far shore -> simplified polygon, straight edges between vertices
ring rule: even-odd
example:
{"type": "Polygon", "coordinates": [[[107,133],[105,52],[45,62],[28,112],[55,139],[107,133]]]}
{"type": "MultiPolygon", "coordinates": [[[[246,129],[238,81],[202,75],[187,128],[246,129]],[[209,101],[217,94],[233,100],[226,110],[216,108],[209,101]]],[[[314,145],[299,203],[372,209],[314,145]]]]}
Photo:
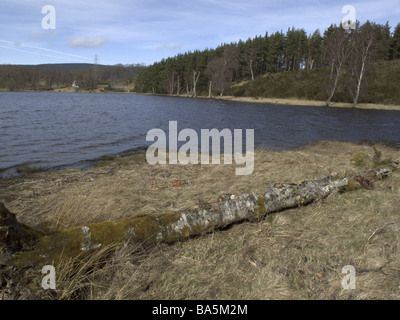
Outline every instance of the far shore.
{"type": "MultiPolygon", "coordinates": [[[[226,96],[221,97],[214,97],[211,99],[229,101],[243,102],[256,103],[273,104],[282,105],[299,106],[303,106],[326,107],[326,101],[308,100],[296,98],[278,98],[244,97],[226,96]]],[[[385,110],[391,110],[400,111],[400,105],[387,105],[383,104],[363,103],[359,103],[356,108],[357,109],[385,110]]],[[[337,102],[331,102],[329,108],[353,108],[353,103],[337,102]]],[[[187,98],[192,97],[187,95],[171,95],[163,94],[141,93],[135,93],[139,94],[155,96],[178,97],[182,97],[187,98]]],[[[209,96],[198,96],[195,98],[205,99],[209,99],[209,96]]]]}
{"type": "MultiPolygon", "coordinates": [[[[219,100],[243,102],[284,105],[297,106],[303,106],[326,107],[326,102],[324,101],[300,99],[295,97],[291,98],[275,98],[253,97],[246,97],[224,96],[222,98],[214,96],[213,99],[219,100]]],[[[71,87],[66,88],[61,88],[45,91],[47,90],[39,91],[40,92],[52,92],[95,93],[105,93],[136,94],[156,96],[176,97],[189,98],[190,96],[185,94],[179,95],[144,93],[120,91],[104,91],[100,89],[92,90],[77,90],[71,87]]],[[[371,103],[359,103],[356,108],[357,109],[384,110],[389,110],[400,111],[400,105],[381,104],[371,103]]],[[[339,108],[353,108],[353,104],[344,102],[331,102],[330,107],[339,108]]],[[[208,99],[208,96],[198,96],[195,98],[208,99]]],[[[32,90],[23,90],[22,92],[35,92],[32,90]]],[[[11,92],[7,90],[0,89],[0,92],[11,92]]]]}

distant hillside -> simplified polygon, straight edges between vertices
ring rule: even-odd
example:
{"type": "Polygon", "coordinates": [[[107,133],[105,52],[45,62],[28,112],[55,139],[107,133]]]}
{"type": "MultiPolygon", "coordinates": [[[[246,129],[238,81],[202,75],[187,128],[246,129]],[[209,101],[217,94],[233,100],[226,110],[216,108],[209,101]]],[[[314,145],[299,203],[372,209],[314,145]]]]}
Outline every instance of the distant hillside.
{"type": "Polygon", "coordinates": [[[49,64],[29,65],[21,65],[21,67],[29,68],[33,68],[42,70],[49,69],[47,70],[68,71],[79,71],[89,69],[95,66],[95,64],[85,63],[66,63],[62,64],[49,64]]]}
{"type": "Polygon", "coordinates": [[[35,91],[50,90],[57,90],[69,88],[76,91],[83,90],[88,90],[93,91],[102,87],[105,91],[130,91],[134,89],[136,84],[136,80],[139,74],[146,66],[139,64],[123,65],[121,64],[109,66],[110,65],[98,65],[86,63],[66,63],[64,64],[17,65],[0,65],[0,89],[10,91],[20,91],[31,90],[35,91]]]}

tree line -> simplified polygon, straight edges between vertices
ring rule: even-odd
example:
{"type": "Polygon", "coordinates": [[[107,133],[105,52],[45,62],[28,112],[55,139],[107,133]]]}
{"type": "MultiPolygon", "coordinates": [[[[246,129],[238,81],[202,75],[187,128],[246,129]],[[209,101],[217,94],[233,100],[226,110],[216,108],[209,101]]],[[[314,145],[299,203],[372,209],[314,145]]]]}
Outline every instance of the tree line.
{"type": "Polygon", "coordinates": [[[136,81],[135,91],[159,94],[185,94],[189,96],[207,95],[211,98],[215,95],[222,96],[231,86],[233,82],[238,83],[245,80],[252,81],[267,74],[303,70],[325,70],[325,81],[329,87],[325,103],[329,105],[335,95],[339,82],[346,81],[355,107],[357,104],[365,75],[370,65],[375,62],[380,61],[400,59],[400,22],[392,32],[389,23],[382,25],[367,21],[363,24],[357,22],[355,28],[348,29],[332,24],[322,35],[319,29],[308,35],[304,29],[289,28],[286,33],[278,32],[248,39],[221,45],[215,49],[208,49],[189,52],[165,59],[145,68],[139,75],[136,81]]]}
{"type": "Polygon", "coordinates": [[[120,64],[111,66],[88,64],[52,64],[47,65],[30,66],[18,65],[0,65],[0,87],[10,91],[29,90],[37,91],[44,90],[51,90],[66,87],[71,87],[74,82],[76,85],[76,90],[94,90],[100,85],[106,85],[108,90],[113,91],[116,84],[129,84],[135,81],[139,74],[145,67],[139,64],[125,65],[120,64]]]}

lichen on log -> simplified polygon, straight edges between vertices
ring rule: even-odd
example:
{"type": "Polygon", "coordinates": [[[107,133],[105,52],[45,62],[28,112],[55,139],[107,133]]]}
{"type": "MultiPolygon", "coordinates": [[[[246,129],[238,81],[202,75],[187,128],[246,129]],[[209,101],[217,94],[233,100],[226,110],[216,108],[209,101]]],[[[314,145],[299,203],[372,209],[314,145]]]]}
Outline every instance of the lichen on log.
{"type": "MultiPolygon", "coordinates": [[[[370,172],[351,178],[339,178],[338,174],[334,174],[318,179],[305,181],[299,184],[291,184],[275,183],[264,193],[254,193],[238,195],[221,195],[218,199],[218,203],[214,205],[203,203],[195,208],[153,215],[144,215],[126,219],[89,224],[64,230],[44,236],[38,236],[33,250],[23,251],[14,256],[11,263],[18,266],[51,264],[56,263],[61,259],[75,257],[85,253],[111,244],[132,241],[151,246],[161,242],[172,243],[185,240],[190,237],[207,233],[244,221],[257,221],[269,214],[292,208],[306,205],[325,198],[336,191],[344,192],[362,188],[370,188],[374,181],[383,179],[392,173],[392,168],[384,168],[379,170],[370,172]]],[[[20,230],[17,235],[21,236],[20,230]]]]}

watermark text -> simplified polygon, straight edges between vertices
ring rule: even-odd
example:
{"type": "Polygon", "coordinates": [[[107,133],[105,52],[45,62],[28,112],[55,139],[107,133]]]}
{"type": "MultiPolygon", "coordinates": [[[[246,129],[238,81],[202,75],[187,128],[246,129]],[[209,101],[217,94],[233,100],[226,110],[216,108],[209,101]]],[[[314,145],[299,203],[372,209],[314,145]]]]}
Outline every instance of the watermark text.
{"type": "Polygon", "coordinates": [[[168,140],[168,164],[199,164],[199,141],[201,151],[200,164],[210,164],[210,148],[211,150],[211,164],[221,164],[221,141],[223,138],[224,144],[223,160],[224,164],[232,164],[234,160],[237,165],[243,165],[245,166],[236,168],[236,175],[251,175],[254,169],[254,129],[246,129],[246,137],[245,144],[246,150],[243,155],[243,129],[234,129],[233,135],[231,129],[224,129],[220,131],[217,129],[201,129],[201,133],[200,142],[198,134],[195,130],[187,128],[178,132],[177,125],[177,121],[169,121],[169,136],[161,129],[153,129],[147,132],[146,141],[156,141],[147,149],[146,156],[148,163],[152,165],[159,164],[167,164],[167,138],[168,140]],[[181,146],[178,151],[178,142],[186,142],[181,146]]]}
{"type": "Polygon", "coordinates": [[[42,19],[42,28],[45,30],[54,29],[52,30],[56,29],[56,10],[54,6],[50,5],[46,5],[42,7],[42,14],[46,14],[45,15],[42,19]]]}

